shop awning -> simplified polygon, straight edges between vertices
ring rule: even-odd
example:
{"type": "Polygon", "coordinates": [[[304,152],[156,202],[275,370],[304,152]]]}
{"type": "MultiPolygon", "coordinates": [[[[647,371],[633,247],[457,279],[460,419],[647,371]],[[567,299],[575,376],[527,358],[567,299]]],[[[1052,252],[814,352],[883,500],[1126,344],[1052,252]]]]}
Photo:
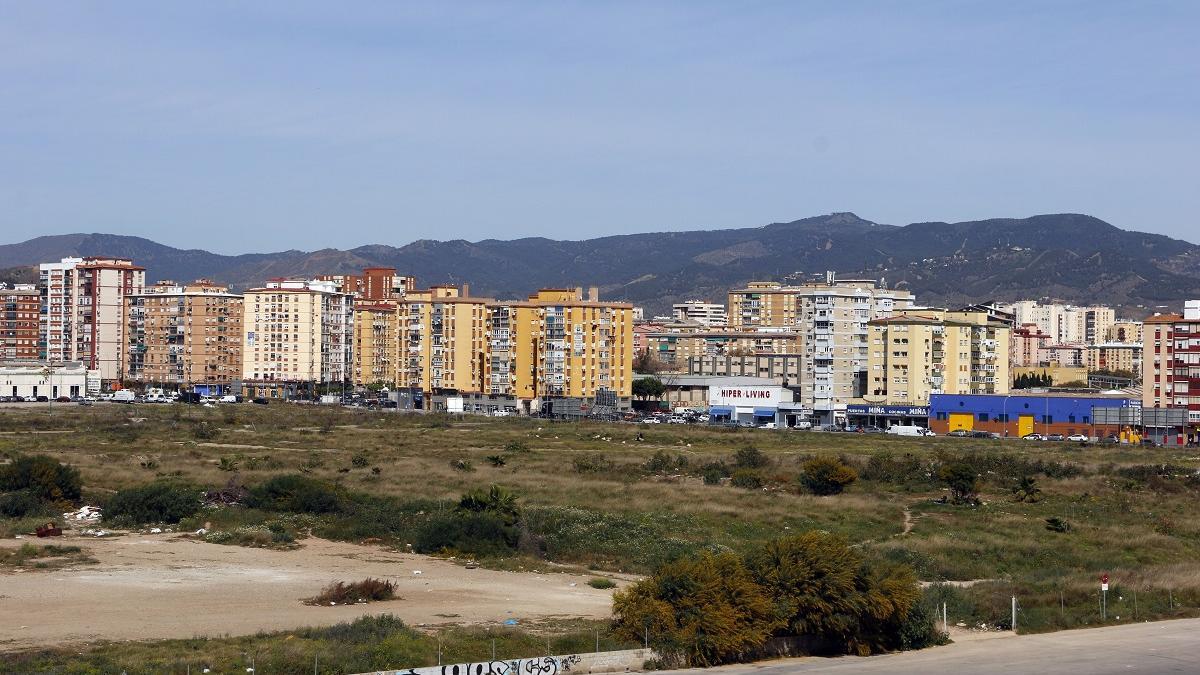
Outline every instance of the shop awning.
{"type": "Polygon", "coordinates": [[[710,416],[724,416],[728,417],[732,416],[734,410],[732,407],[714,406],[709,408],[709,412],[710,416]]]}
{"type": "Polygon", "coordinates": [[[777,408],[768,408],[756,407],[753,412],[755,417],[775,417],[777,413],[777,408]]]}

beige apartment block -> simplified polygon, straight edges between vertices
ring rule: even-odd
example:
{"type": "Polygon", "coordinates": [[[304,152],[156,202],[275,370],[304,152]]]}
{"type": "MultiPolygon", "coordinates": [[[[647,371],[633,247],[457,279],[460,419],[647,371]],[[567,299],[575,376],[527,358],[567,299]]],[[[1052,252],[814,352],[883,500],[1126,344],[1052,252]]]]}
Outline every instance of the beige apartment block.
{"type": "Polygon", "coordinates": [[[33,284],[0,289],[0,301],[2,312],[0,316],[0,360],[37,360],[39,355],[39,329],[41,298],[40,293],[33,284]]]}
{"type": "Polygon", "coordinates": [[[1109,342],[1130,343],[1143,344],[1143,324],[1141,321],[1129,320],[1118,320],[1109,329],[1105,341],[1109,342]]]}
{"type": "Polygon", "coordinates": [[[1009,373],[1009,347],[1010,329],[1005,323],[991,320],[982,312],[955,312],[933,309],[912,309],[896,315],[871,321],[867,392],[863,398],[870,403],[905,405],[928,405],[932,394],[984,394],[1007,393],[1011,381],[1009,373]]]}
{"type": "Polygon", "coordinates": [[[871,280],[840,280],[828,272],[823,280],[791,285],[769,282],[755,282],[729,293],[729,325],[731,329],[779,328],[795,332],[800,337],[796,352],[804,355],[806,376],[801,380],[797,402],[812,408],[819,424],[832,423],[844,418],[846,404],[866,394],[865,380],[868,366],[868,322],[912,307],[913,297],[909,291],[884,288],[882,284],[871,280]]]}
{"type": "Polygon", "coordinates": [[[124,314],[126,297],[143,292],[146,271],[128,259],[90,257],[86,258],[64,258],[60,262],[42,264],[39,268],[39,286],[45,296],[39,324],[39,358],[52,362],[82,361],[86,368],[99,371],[102,379],[108,381],[119,380],[124,370],[124,314]]]}
{"type": "Polygon", "coordinates": [[[1142,363],[1143,345],[1139,343],[1117,343],[1113,342],[1087,346],[1085,354],[1086,361],[1085,366],[1089,372],[1102,371],[1124,371],[1136,373],[1139,378],[1142,370],[1142,363]]]}
{"type": "Polygon", "coordinates": [[[334,282],[310,280],[272,280],[263,286],[245,291],[243,306],[243,344],[242,375],[248,390],[256,396],[294,396],[304,391],[312,396],[314,386],[323,383],[345,383],[349,377],[353,316],[353,301],[351,295],[340,292],[334,282]]]}
{"type": "Polygon", "coordinates": [[[354,303],[352,353],[352,382],[357,386],[380,385],[395,385],[400,351],[400,327],[399,302],[384,300],[361,300],[354,303]]]}
{"type": "Polygon", "coordinates": [[[674,368],[680,368],[694,358],[705,356],[720,356],[724,355],[739,356],[759,354],[795,354],[800,352],[801,334],[790,331],[737,332],[704,330],[693,332],[680,332],[666,331],[645,334],[644,338],[650,353],[663,365],[674,368]]]}
{"type": "Polygon", "coordinates": [[[226,287],[202,279],[183,286],[170,281],[160,282],[140,293],[127,296],[125,310],[125,378],[136,382],[177,387],[200,384],[226,387],[241,378],[243,301],[242,296],[230,293],[226,287]]]}

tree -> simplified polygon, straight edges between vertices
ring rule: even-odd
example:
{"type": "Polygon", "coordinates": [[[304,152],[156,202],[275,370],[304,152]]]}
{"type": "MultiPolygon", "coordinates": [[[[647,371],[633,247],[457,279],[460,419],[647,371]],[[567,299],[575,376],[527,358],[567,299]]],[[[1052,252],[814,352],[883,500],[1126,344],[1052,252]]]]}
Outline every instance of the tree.
{"type": "Polygon", "coordinates": [[[662,381],[656,377],[642,377],[633,381],[632,386],[632,394],[643,400],[647,400],[651,398],[660,399],[665,392],[666,388],[662,381]]]}
{"type": "Polygon", "coordinates": [[[653,352],[647,347],[634,357],[633,368],[634,373],[650,374],[654,374],[663,370],[663,364],[653,352]]]}
{"type": "Polygon", "coordinates": [[[956,504],[973,503],[977,502],[976,494],[978,487],[978,478],[974,469],[965,463],[955,462],[942,465],[938,470],[938,478],[948,486],[951,492],[952,502],[956,504]]]}
{"type": "Polygon", "coordinates": [[[681,559],[668,564],[653,576],[615,594],[613,608],[616,632],[627,640],[640,641],[648,634],[655,649],[666,658],[686,665],[706,667],[736,661],[764,644],[781,623],[770,599],[756,582],[738,555],[730,553],[706,553],[698,557],[681,559]]]}
{"type": "Polygon", "coordinates": [[[837,458],[828,456],[810,459],[803,463],[800,480],[804,487],[813,494],[825,496],[839,494],[849,485],[855,482],[858,477],[857,471],[837,458]]]}

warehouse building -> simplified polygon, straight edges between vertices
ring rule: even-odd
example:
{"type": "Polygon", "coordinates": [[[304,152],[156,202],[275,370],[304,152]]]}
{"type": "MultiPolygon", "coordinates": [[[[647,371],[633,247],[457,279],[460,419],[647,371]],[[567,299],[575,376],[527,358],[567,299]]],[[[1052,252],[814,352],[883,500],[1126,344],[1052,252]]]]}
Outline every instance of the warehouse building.
{"type": "Polygon", "coordinates": [[[1080,432],[1093,438],[1104,438],[1113,434],[1127,438],[1141,423],[1141,400],[1126,393],[1107,393],[1068,391],[1045,391],[1022,394],[971,395],[937,394],[930,396],[929,427],[940,435],[956,430],[993,432],[1005,437],[1021,437],[1031,433],[1072,435],[1080,432]]]}

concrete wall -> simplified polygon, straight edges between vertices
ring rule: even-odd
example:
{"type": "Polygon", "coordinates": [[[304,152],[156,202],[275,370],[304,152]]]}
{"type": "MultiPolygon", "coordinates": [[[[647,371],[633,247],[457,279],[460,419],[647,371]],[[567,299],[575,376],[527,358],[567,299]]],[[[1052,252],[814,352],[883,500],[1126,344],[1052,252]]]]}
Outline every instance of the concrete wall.
{"type": "Polygon", "coordinates": [[[382,671],[378,671],[368,675],[586,675],[590,673],[608,673],[641,671],[645,662],[655,657],[653,650],[635,649],[581,654],[539,657],[534,658],[460,664],[382,671]]]}

